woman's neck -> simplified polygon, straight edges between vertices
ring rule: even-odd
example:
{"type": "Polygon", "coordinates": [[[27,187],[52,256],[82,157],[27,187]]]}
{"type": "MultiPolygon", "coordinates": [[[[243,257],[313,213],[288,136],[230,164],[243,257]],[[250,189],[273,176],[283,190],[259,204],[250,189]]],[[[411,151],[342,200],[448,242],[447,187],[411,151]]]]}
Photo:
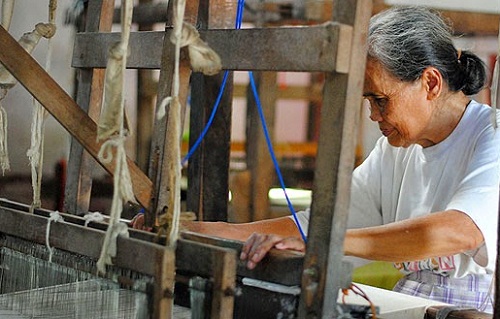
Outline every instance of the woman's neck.
{"type": "Polygon", "coordinates": [[[428,139],[428,143],[425,145],[420,144],[425,148],[439,143],[447,138],[455,129],[461,120],[470,101],[470,99],[461,92],[457,93],[450,93],[436,101],[435,110],[431,124],[432,130],[434,133],[432,138],[428,139]]]}

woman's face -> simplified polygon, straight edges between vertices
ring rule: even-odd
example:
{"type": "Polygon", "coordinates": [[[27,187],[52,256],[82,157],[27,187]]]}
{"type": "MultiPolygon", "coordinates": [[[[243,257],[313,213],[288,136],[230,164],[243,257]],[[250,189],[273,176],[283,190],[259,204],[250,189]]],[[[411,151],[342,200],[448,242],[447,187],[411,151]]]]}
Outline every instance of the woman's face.
{"type": "Polygon", "coordinates": [[[428,146],[428,139],[426,128],[430,121],[431,117],[431,111],[430,102],[427,98],[428,94],[424,84],[420,79],[413,82],[404,82],[398,79],[388,72],[376,61],[372,59],[368,59],[365,77],[364,96],[370,103],[370,119],[378,123],[379,128],[390,144],[397,147],[407,147],[413,144],[417,143],[423,146],[428,146]]]}

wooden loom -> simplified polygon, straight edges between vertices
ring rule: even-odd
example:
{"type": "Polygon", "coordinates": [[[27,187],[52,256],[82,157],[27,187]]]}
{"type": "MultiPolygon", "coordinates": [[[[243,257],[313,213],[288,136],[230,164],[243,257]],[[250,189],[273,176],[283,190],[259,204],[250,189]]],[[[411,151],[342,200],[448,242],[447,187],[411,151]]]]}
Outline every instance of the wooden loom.
{"type": "MultiPolygon", "coordinates": [[[[336,300],[339,289],[350,284],[350,268],[341,261],[349,197],[350,179],[354,161],[355,131],[361,99],[365,57],[364,45],[371,8],[371,0],[344,0],[335,2],[332,23],[313,26],[288,28],[228,29],[208,29],[210,1],[191,1],[185,17],[200,26],[200,35],[221,57],[224,70],[325,72],[322,118],[313,195],[311,227],[306,258],[289,253],[274,253],[254,271],[248,271],[236,259],[241,244],[185,233],[172,259],[169,271],[176,267],[178,274],[184,272],[210,278],[212,286],[211,318],[244,317],[245,298],[235,297],[235,292],[241,285],[238,278],[246,277],[289,286],[302,286],[300,297],[293,296],[291,303],[295,306],[289,312],[297,312],[300,318],[319,317],[328,318],[337,317],[339,309],[330,300],[336,300]]],[[[88,5],[86,31],[76,36],[73,66],[79,69],[79,84],[76,102],[30,57],[4,29],[0,27],[0,48],[0,60],[18,80],[66,129],[74,138],[71,148],[66,195],[65,211],[80,215],[88,211],[92,157],[96,159],[100,144],[96,139],[95,121],[108,49],[120,35],[110,32],[114,1],[90,0],[88,5]]],[[[231,91],[227,88],[220,111],[224,115],[215,125],[195,157],[189,162],[188,210],[196,211],[205,220],[222,220],[226,218],[227,204],[227,176],[229,156],[229,132],[231,91]]],[[[151,313],[157,318],[162,318],[173,298],[173,292],[165,289],[161,277],[173,281],[158,264],[166,252],[162,245],[154,242],[154,237],[139,231],[131,231],[131,238],[118,238],[118,254],[114,261],[115,266],[136,271],[155,278],[151,313]]],[[[140,204],[149,209],[146,220],[151,226],[163,207],[168,204],[162,192],[168,172],[163,164],[163,153],[168,144],[164,138],[167,122],[155,123],[150,169],[147,175],[129,160],[135,196],[140,204]]],[[[158,101],[170,94],[172,73],[172,44],[168,41],[171,30],[167,28],[165,32],[136,32],[131,35],[128,68],[161,69],[158,101]]],[[[104,234],[98,225],[93,228],[83,228],[81,218],[64,215],[72,223],[54,224],[50,237],[51,244],[58,249],[72,253],[97,258],[104,234]]],[[[28,214],[22,205],[5,201],[0,206],[2,221],[1,233],[43,244],[48,212],[39,209],[35,214],[28,214]]],[[[200,131],[213,104],[212,88],[220,84],[221,76],[209,77],[193,74],[185,64],[182,70],[182,80],[186,95],[190,76],[193,89],[192,107],[203,111],[192,115],[192,136],[200,131]]],[[[114,165],[99,163],[110,173],[114,165]]],[[[247,313],[253,318],[259,313],[247,313]]],[[[278,306],[277,312],[285,311],[278,306]]]]}

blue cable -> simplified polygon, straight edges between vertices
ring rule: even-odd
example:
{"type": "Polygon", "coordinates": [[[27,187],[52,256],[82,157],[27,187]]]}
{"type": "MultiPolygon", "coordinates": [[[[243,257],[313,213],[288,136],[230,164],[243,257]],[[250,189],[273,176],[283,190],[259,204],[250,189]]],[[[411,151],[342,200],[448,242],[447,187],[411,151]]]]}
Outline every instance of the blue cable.
{"type": "MultiPolygon", "coordinates": [[[[262,125],[268,149],[274,165],[281,187],[283,191],[289,208],[302,238],[304,242],[307,242],[307,238],[298,220],[296,212],[288,196],[284,182],[273,148],[264,115],[263,114],[262,107],[253,76],[253,72],[249,71],[248,73],[252,90],[256,103],[259,115],[262,125]]],[[[228,76],[228,71],[226,70],[224,74],[220,89],[211,114],[202,132],[187,154],[182,161],[182,166],[186,163],[199,146],[199,145],[207,133],[212,124],[220,103],[226,84],[228,76]]],[[[235,27],[237,29],[241,29],[242,20],[243,16],[244,0],[238,0],[238,4],[235,27]]]]}
{"type": "Polygon", "coordinates": [[[298,220],[297,215],[295,211],[287,193],[282,174],[281,173],[273,148],[268,130],[264,115],[263,114],[262,107],[253,76],[253,72],[249,71],[249,75],[252,91],[254,96],[258,111],[261,121],[263,130],[270,155],[274,164],[275,168],[281,187],[282,188],[289,208],[291,212],[296,224],[302,238],[305,243],[307,242],[307,238],[298,220]]]}
{"type": "Polygon", "coordinates": [[[181,163],[182,166],[186,163],[199,146],[199,145],[207,133],[209,128],[211,127],[213,121],[218,108],[220,104],[227,80],[229,71],[225,71],[224,74],[220,89],[213,109],[207,122],[202,132],[198,138],[189,151],[183,159],[181,163]]]}
{"type": "MultiPolygon", "coordinates": [[[[226,70],[224,74],[220,89],[214,106],[210,116],[202,132],[198,138],[184,158],[183,158],[181,162],[182,167],[188,161],[199,146],[212,124],[216,113],[220,104],[222,97],[223,93],[225,89],[228,76],[228,71],[226,70]]],[[[244,3],[244,0],[238,0],[238,4],[237,11],[235,26],[236,29],[240,29],[242,23],[244,3]]]]}

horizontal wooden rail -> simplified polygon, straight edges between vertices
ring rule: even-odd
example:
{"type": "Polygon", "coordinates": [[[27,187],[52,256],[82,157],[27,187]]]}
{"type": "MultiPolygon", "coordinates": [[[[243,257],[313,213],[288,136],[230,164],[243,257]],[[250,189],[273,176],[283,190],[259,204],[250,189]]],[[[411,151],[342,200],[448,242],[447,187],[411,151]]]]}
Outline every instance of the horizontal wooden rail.
{"type": "MultiPolygon", "coordinates": [[[[350,57],[352,27],[335,23],[327,23],[322,25],[302,27],[286,27],[272,28],[200,30],[200,36],[214,50],[220,55],[223,70],[286,71],[305,71],[309,72],[320,71],[346,73],[350,57]]],[[[80,33],[76,35],[72,66],[78,68],[102,68],[106,66],[109,49],[113,44],[119,41],[120,33],[80,33]]],[[[129,56],[127,60],[127,67],[134,69],[161,69],[163,36],[170,37],[171,29],[166,31],[132,32],[130,36],[129,47],[129,56]]]]}

